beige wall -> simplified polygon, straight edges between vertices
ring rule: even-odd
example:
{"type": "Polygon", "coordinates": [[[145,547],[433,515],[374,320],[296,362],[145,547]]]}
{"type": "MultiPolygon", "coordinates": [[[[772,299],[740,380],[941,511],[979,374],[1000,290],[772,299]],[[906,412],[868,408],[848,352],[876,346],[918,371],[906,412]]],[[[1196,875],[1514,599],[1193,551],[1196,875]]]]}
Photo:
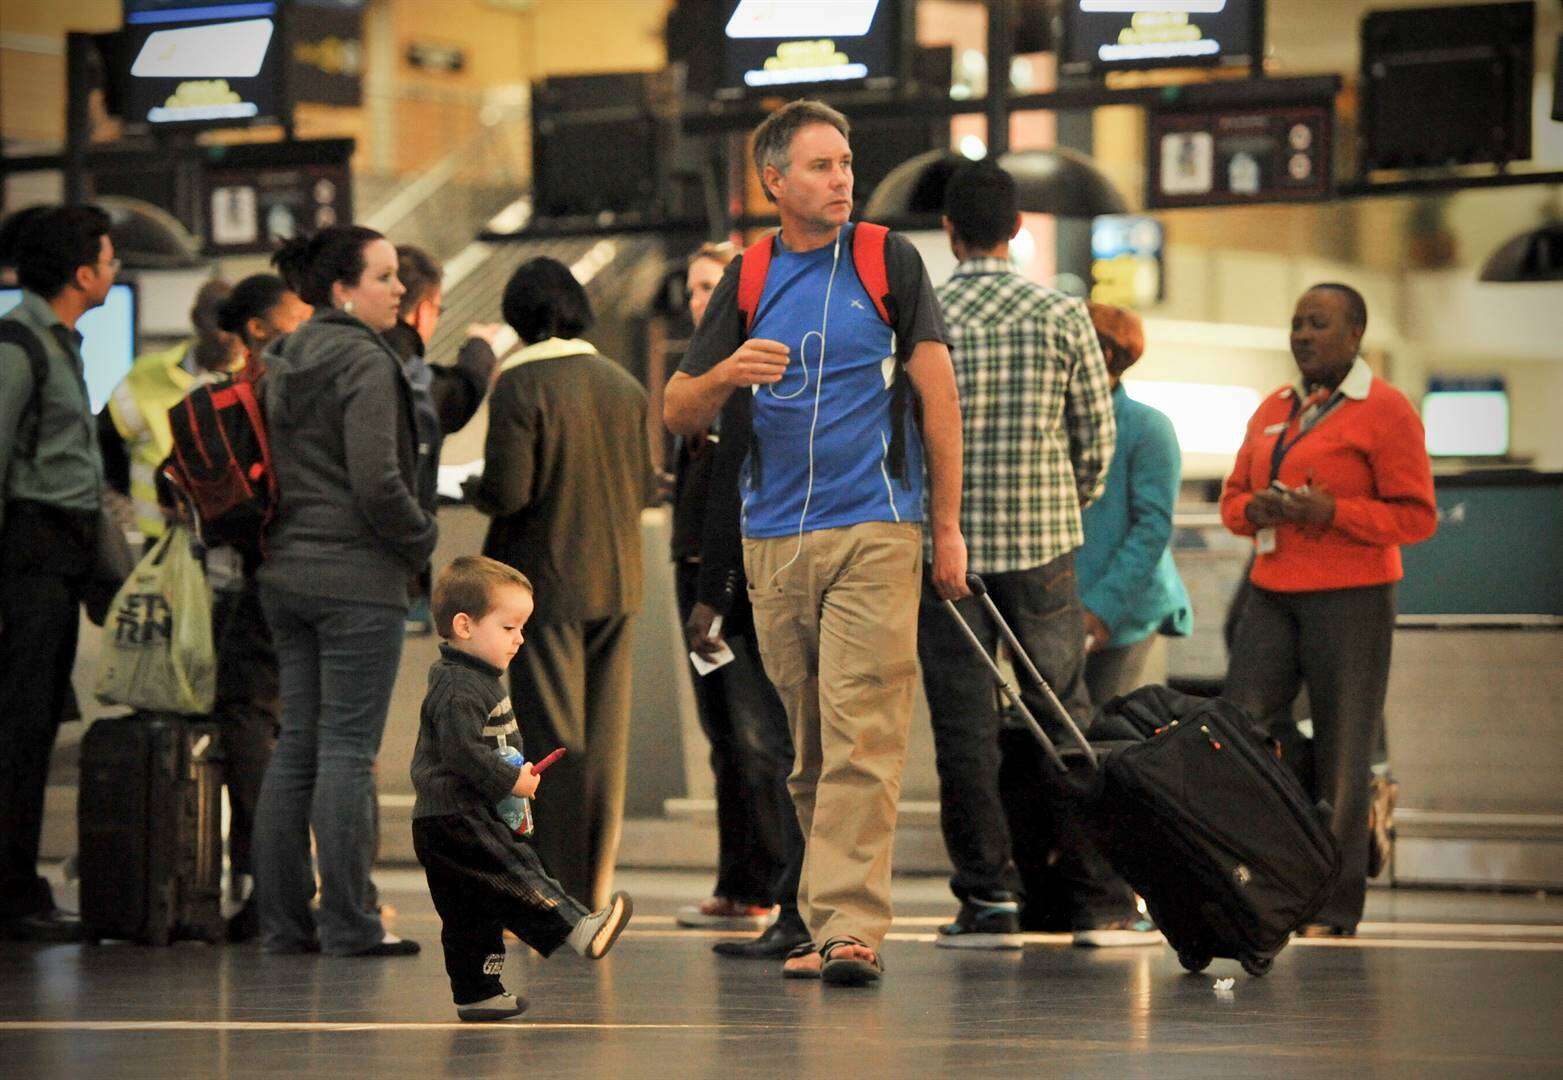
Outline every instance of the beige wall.
{"type": "Polygon", "coordinates": [[[121,20],[121,0],[3,0],[0,4],[0,129],[8,139],[53,143],[62,142],[65,124],[64,43],[67,30],[99,32],[117,29],[121,20]]]}

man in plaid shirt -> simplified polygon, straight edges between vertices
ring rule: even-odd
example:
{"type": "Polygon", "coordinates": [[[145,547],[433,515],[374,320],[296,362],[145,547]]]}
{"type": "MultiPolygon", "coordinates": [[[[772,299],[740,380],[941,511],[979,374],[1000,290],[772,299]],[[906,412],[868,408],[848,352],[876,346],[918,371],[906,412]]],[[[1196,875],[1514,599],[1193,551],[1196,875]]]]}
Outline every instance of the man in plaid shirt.
{"type": "MultiPolygon", "coordinates": [[[[949,182],[944,225],[960,265],[938,293],[948,327],[960,398],[966,453],[961,528],[968,541],[970,569],[984,576],[988,591],[1042,673],[1083,728],[1091,707],[1084,679],[1085,656],[1073,554],[1083,541],[1081,511],[1103,490],[1116,436],[1107,369],[1085,303],[1023,278],[1008,260],[1009,241],[1020,228],[1015,181],[994,162],[963,165],[949,182]]],[[[1000,719],[988,669],[967,645],[936,593],[926,588],[920,610],[919,649],[932,720],[941,793],[941,826],[955,870],[951,889],[962,902],[956,921],[941,928],[938,944],[948,947],[1019,947],[1020,907],[1015,891],[1017,861],[1043,867],[1049,848],[1061,849],[1053,868],[1067,896],[1069,921],[1082,945],[1149,940],[1155,935],[1130,929],[1137,919],[1132,895],[1068,819],[1065,806],[1044,808],[1040,753],[1024,731],[1001,750],[1000,719]],[[1001,759],[1013,807],[1026,807],[1013,845],[1000,794],[1001,759]]],[[[958,601],[962,613],[991,652],[999,634],[977,601],[958,601]]],[[[1043,723],[1051,722],[1039,687],[1023,687],[1028,706],[1043,723]]],[[[1027,923],[1042,921],[1040,897],[1031,896],[1027,923]]]]}

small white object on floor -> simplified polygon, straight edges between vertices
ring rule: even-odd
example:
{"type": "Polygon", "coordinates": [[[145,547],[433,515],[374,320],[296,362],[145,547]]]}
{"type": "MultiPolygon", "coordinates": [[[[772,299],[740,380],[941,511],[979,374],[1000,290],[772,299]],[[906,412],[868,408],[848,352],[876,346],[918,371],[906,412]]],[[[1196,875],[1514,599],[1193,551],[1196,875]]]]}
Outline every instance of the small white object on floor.
{"type": "Polygon", "coordinates": [[[1231,977],[1216,979],[1212,987],[1216,992],[1231,991],[1235,984],[1235,979],[1231,977]]]}

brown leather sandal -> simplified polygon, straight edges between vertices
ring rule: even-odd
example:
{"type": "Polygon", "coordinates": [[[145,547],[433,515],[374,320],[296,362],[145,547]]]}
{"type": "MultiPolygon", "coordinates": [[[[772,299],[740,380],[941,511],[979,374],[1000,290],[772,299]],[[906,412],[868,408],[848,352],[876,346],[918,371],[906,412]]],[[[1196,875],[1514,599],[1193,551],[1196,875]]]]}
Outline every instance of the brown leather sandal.
{"type": "Polygon", "coordinates": [[[829,939],[820,949],[822,964],[819,977],[826,984],[836,986],[867,986],[878,982],[884,970],[883,964],[877,952],[859,939],[848,936],[829,939]],[[869,950],[873,958],[871,961],[853,957],[837,957],[832,954],[848,946],[857,946],[869,950]]]}

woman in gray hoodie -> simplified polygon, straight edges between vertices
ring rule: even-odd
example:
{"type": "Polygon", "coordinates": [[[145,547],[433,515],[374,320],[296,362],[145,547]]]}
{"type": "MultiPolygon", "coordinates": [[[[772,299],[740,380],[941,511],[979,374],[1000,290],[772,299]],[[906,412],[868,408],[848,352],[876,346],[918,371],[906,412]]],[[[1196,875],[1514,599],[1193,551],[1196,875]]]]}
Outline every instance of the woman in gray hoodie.
{"type": "Polygon", "coordinates": [[[437,537],[434,516],[417,498],[418,455],[412,393],[399,358],[380,335],[394,326],[402,293],[395,248],[380,233],[358,226],[337,226],[285,245],[275,261],[289,285],[316,310],[312,319],[268,351],[263,397],[279,497],[276,517],[267,531],[267,559],[258,572],[262,601],[280,659],[282,729],[257,806],[254,858],[263,947],[269,951],[384,956],[416,954],[418,946],[386,932],[370,900],[373,789],[371,769],[380,745],[403,642],[409,583],[430,559],[437,537]],[[316,886],[308,839],[314,828],[321,881],[319,909],[310,910],[316,886]]]}

